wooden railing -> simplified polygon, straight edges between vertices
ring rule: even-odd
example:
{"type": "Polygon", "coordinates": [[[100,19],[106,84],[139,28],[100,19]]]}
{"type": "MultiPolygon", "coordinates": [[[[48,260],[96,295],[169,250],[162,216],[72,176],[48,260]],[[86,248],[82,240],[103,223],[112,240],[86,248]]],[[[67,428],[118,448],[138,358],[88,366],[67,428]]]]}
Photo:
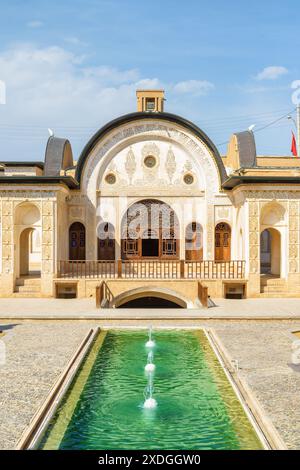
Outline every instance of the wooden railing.
{"type": "Polygon", "coordinates": [[[96,287],[95,297],[96,303],[96,308],[108,307],[113,298],[112,292],[110,290],[105,281],[101,281],[101,283],[97,286],[96,287]]]}
{"type": "Polygon", "coordinates": [[[218,262],[212,261],[189,261],[185,262],[186,271],[185,272],[185,277],[195,279],[241,279],[245,277],[245,261],[241,261],[237,260],[237,261],[218,262]]]}
{"type": "Polygon", "coordinates": [[[180,261],[168,260],[129,260],[131,261],[126,260],[122,262],[123,269],[122,272],[122,277],[128,278],[147,279],[180,279],[181,275],[180,268],[180,261]]]}
{"type": "Polygon", "coordinates": [[[62,278],[111,278],[118,277],[117,272],[116,265],[116,261],[85,261],[77,260],[75,261],[67,260],[65,261],[59,261],[58,266],[58,276],[62,278]]]}
{"type": "Polygon", "coordinates": [[[201,303],[204,308],[208,308],[208,287],[204,286],[200,283],[202,282],[198,282],[198,297],[201,303]]]}
{"type": "Polygon", "coordinates": [[[140,279],[245,279],[245,261],[241,260],[224,262],[208,261],[162,260],[128,260],[106,261],[75,261],[67,260],[58,262],[58,277],[62,278],[113,279],[111,278],[140,279]]]}

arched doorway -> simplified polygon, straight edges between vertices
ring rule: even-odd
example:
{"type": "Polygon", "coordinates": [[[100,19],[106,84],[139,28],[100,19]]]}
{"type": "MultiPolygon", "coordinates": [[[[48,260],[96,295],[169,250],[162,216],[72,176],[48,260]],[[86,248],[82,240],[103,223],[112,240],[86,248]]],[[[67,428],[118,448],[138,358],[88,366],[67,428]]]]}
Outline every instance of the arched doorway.
{"type": "Polygon", "coordinates": [[[185,235],[185,256],[186,260],[197,261],[201,261],[203,258],[203,231],[202,227],[199,223],[195,222],[191,222],[191,223],[187,225],[185,235]]]}
{"type": "Polygon", "coordinates": [[[231,228],[228,223],[221,222],[216,225],[215,230],[215,261],[230,261],[231,257],[231,228]]]}
{"type": "Polygon", "coordinates": [[[20,241],[19,245],[20,253],[20,261],[19,272],[21,276],[34,275],[40,275],[41,263],[41,255],[40,234],[38,230],[32,227],[30,227],[23,230],[20,235],[20,241]]]}
{"type": "Polygon", "coordinates": [[[261,274],[267,274],[280,277],[281,269],[281,235],[279,231],[273,228],[269,228],[262,231],[260,237],[260,270],[261,274]]]}
{"type": "Polygon", "coordinates": [[[99,225],[97,236],[98,238],[98,260],[115,260],[115,231],[114,227],[111,223],[103,222],[99,225]]]}
{"type": "Polygon", "coordinates": [[[27,202],[19,204],[16,208],[14,216],[14,228],[16,249],[15,266],[17,276],[26,276],[30,275],[35,277],[40,276],[41,272],[41,220],[39,207],[33,203],[27,202]]]}
{"type": "Polygon", "coordinates": [[[79,222],[74,222],[69,229],[69,260],[85,260],[85,228],[83,224],[79,222]]]}
{"type": "Polygon", "coordinates": [[[122,259],[179,259],[179,224],[178,219],[173,209],[167,204],[157,200],[142,200],[129,207],[122,220],[122,244],[121,249],[122,259]]]}

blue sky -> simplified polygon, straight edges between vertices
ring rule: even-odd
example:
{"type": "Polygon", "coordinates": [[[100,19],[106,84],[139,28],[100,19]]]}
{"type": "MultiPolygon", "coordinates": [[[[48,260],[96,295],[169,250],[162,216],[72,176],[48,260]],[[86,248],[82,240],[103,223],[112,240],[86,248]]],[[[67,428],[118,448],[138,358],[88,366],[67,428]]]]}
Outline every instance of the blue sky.
{"type": "Polygon", "coordinates": [[[166,110],[189,118],[205,131],[219,147],[220,153],[226,153],[226,144],[231,134],[256,123],[258,154],[290,154],[292,121],[285,118],[261,131],[259,129],[293,110],[291,83],[300,78],[298,54],[299,46],[299,4],[296,0],[276,1],[271,0],[244,2],[232,0],[203,1],[189,0],[182,2],[169,1],[101,0],[0,1],[0,79],[6,83],[6,105],[0,104],[0,160],[43,160],[49,126],[59,136],[70,138],[76,159],[91,134],[112,118],[135,110],[135,89],[139,87],[163,87],[166,91],[166,110]]]}

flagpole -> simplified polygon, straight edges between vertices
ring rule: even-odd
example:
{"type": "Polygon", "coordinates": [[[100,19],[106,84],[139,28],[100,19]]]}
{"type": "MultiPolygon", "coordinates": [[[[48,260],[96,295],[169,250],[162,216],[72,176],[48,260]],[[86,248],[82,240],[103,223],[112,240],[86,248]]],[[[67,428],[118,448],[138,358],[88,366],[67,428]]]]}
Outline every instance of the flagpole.
{"type": "Polygon", "coordinates": [[[300,104],[298,104],[297,107],[297,152],[299,158],[300,156],[300,104]]]}

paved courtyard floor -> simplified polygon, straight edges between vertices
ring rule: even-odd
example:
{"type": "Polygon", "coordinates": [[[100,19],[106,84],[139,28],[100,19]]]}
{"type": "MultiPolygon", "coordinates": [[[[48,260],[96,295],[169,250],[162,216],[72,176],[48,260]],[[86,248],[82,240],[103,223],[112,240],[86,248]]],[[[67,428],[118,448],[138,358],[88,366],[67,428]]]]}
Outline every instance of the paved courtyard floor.
{"type": "MultiPolygon", "coordinates": [[[[5,334],[1,337],[6,347],[6,363],[0,366],[0,449],[14,448],[33,416],[45,399],[52,386],[89,329],[94,326],[111,327],[120,327],[120,321],[112,319],[86,320],[18,320],[0,320],[0,328],[5,334]]],[[[151,321],[154,327],[208,327],[214,329],[232,358],[238,360],[240,374],[247,382],[256,397],[290,449],[300,449],[300,366],[291,366],[291,346],[296,337],[291,333],[300,329],[300,321],[290,320],[257,321],[253,320],[207,320],[191,319],[185,320],[181,318],[168,321],[155,319],[151,321]]],[[[138,325],[135,319],[127,319],[122,322],[122,326],[132,328],[138,325]]],[[[149,321],[140,319],[138,326],[149,327],[149,321]]]]}
{"type": "Polygon", "coordinates": [[[214,299],[215,306],[208,309],[201,308],[197,309],[144,309],[141,313],[141,309],[96,309],[94,298],[86,299],[22,298],[2,298],[0,301],[0,318],[10,319],[11,318],[30,318],[34,319],[43,318],[49,318],[72,319],[80,318],[91,319],[134,319],[139,318],[143,319],[150,318],[182,319],[231,318],[236,319],[240,318],[245,319],[289,318],[300,319],[300,298],[295,299],[287,298],[277,298],[273,299],[263,298],[239,300],[221,299],[214,299]]]}

